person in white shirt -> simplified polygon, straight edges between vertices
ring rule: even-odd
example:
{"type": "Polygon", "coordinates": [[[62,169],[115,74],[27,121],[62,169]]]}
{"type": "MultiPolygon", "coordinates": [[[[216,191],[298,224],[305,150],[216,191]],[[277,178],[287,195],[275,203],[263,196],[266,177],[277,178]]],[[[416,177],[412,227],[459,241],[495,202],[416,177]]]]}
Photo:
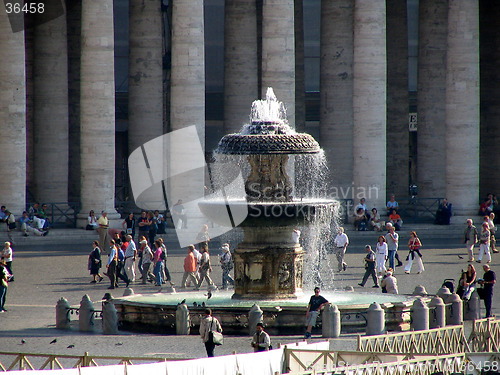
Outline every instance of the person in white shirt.
{"type": "Polygon", "coordinates": [[[128,278],[131,282],[135,282],[135,262],[137,255],[137,249],[134,241],[133,240],[131,235],[127,235],[126,240],[128,241],[128,245],[126,249],[124,254],[125,258],[125,272],[128,278]]]}
{"type": "Polygon", "coordinates": [[[254,349],[254,352],[258,352],[271,350],[270,349],[271,343],[269,335],[264,331],[263,327],[263,323],[259,322],[256,326],[256,331],[254,335],[252,340],[251,345],[254,349]]]}
{"type": "Polygon", "coordinates": [[[370,214],[367,207],[366,203],[366,199],[365,198],[361,198],[359,203],[355,206],[354,212],[356,212],[360,209],[358,208],[362,208],[364,211],[368,221],[370,220],[370,214]]]}
{"type": "Polygon", "coordinates": [[[384,271],[385,274],[386,268],[385,264],[388,258],[388,250],[386,241],[385,236],[381,235],[378,238],[378,242],[377,242],[375,254],[376,254],[376,270],[378,273],[381,277],[384,271]]]}
{"type": "Polygon", "coordinates": [[[348,236],[344,232],[344,227],[339,227],[337,236],[334,241],[335,250],[334,251],[336,255],[338,262],[338,271],[340,272],[347,269],[347,265],[344,259],[345,252],[349,242],[348,236]]]}
{"type": "Polygon", "coordinates": [[[494,254],[500,252],[496,249],[495,244],[496,246],[496,240],[495,238],[496,228],[494,223],[495,215],[493,212],[489,214],[488,218],[488,222],[490,233],[490,246],[491,250],[494,254]]]}

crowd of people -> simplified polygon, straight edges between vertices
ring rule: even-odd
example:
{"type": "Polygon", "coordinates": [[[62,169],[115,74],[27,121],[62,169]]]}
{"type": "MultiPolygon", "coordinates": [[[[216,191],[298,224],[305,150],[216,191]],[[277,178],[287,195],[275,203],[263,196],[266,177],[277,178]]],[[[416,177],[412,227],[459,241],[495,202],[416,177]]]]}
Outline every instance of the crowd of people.
{"type": "MultiPolygon", "coordinates": [[[[167,264],[167,250],[162,238],[156,235],[166,233],[166,219],[159,211],[143,211],[137,220],[132,212],[122,222],[123,231],[117,233],[109,230],[109,221],[105,210],[97,218],[93,210],[89,212],[87,230],[97,230],[100,239],[93,241],[88,258],[88,268],[92,284],[101,283],[106,275],[110,282],[109,290],[120,286],[120,281],[127,287],[132,283],[153,284],[161,289],[163,284],[174,286],[167,264]]],[[[425,272],[422,250],[422,243],[415,231],[410,231],[407,246],[406,265],[400,258],[400,232],[403,225],[395,195],[391,195],[386,207],[387,220],[383,221],[376,207],[368,211],[364,197],[355,208],[354,225],[356,230],[373,230],[380,233],[374,247],[365,245],[365,272],[359,286],[364,287],[370,277],[374,288],[380,288],[383,293],[398,294],[398,281],[394,275],[396,268],[404,266],[404,274],[410,274],[415,266],[417,275],[425,272]]],[[[467,269],[461,272],[457,294],[464,300],[468,300],[474,291],[478,292],[486,307],[486,317],[491,316],[493,289],[497,277],[489,265],[493,253],[497,253],[495,234],[496,230],[494,207],[497,203],[494,195],[488,195],[479,211],[485,215],[479,229],[474,226],[472,219],[468,219],[463,238],[468,257],[467,269]],[[477,277],[474,262],[483,263],[484,274],[482,278],[477,277]],[[477,243],[480,251],[474,253],[477,243]]],[[[196,239],[196,244],[189,245],[184,260],[184,271],[179,288],[199,290],[205,284],[209,291],[218,288],[212,278],[212,261],[209,250],[210,237],[207,225],[203,225],[196,239]]],[[[26,236],[32,234],[42,236],[47,234],[51,225],[46,214],[47,206],[36,203],[19,218],[19,228],[26,236]]],[[[15,281],[12,267],[13,251],[10,242],[5,242],[0,261],[0,313],[4,312],[5,298],[9,282],[15,281]]],[[[222,332],[221,324],[212,314],[211,309],[206,309],[200,328],[200,335],[209,356],[213,356],[216,345],[212,339],[212,332],[222,332]]],[[[309,338],[321,310],[328,302],[320,293],[320,288],[316,287],[306,310],[305,338],[309,338]]],[[[221,288],[226,289],[235,284],[231,272],[234,268],[230,245],[224,242],[218,259],[222,270],[221,288]]],[[[339,227],[331,251],[336,256],[339,272],[346,272],[348,267],[345,256],[350,241],[343,227],[339,227]]],[[[269,350],[271,346],[270,338],[261,321],[257,326],[251,344],[255,351],[269,350]]],[[[451,204],[444,199],[439,203],[435,224],[449,224],[452,215],[451,204]]],[[[0,210],[0,222],[5,222],[10,230],[17,229],[15,217],[3,205],[0,210]]],[[[176,206],[178,217],[185,214],[180,200],[176,206]]],[[[185,228],[188,220],[180,218],[180,228],[185,228]]]]}
{"type": "Polygon", "coordinates": [[[50,222],[48,215],[48,208],[47,204],[40,205],[37,201],[27,211],[23,211],[21,216],[17,220],[12,212],[8,210],[6,206],[2,205],[0,208],[0,223],[5,223],[7,227],[7,231],[10,239],[11,232],[12,233],[19,230],[27,237],[31,234],[39,236],[46,236],[49,234],[50,222]]]}

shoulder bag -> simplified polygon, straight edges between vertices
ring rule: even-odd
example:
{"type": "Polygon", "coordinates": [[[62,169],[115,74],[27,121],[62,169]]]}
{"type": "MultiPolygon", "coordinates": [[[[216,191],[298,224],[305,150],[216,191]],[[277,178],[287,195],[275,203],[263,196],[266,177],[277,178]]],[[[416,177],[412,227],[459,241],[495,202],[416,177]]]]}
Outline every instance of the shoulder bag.
{"type": "Polygon", "coordinates": [[[210,328],[208,341],[218,346],[223,344],[223,334],[217,331],[214,331],[213,328],[214,319],[212,316],[211,326],[210,328]]]}

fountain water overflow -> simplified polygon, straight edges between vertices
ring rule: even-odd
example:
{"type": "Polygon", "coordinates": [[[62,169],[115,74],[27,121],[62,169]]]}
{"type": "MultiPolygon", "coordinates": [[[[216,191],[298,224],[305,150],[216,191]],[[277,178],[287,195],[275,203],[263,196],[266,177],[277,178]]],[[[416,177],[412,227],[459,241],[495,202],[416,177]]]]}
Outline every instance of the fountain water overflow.
{"type": "MultiPolygon", "coordinates": [[[[248,216],[240,225],[244,233],[244,239],[236,248],[234,254],[235,292],[232,299],[274,300],[295,298],[302,293],[304,266],[304,252],[294,232],[299,226],[309,225],[321,220],[332,219],[338,206],[337,201],[313,198],[304,200],[304,195],[299,199],[294,199],[294,185],[288,171],[301,173],[297,162],[294,169],[288,166],[290,156],[303,155],[320,155],[322,151],[318,143],[308,134],[297,133],[287,124],[285,107],[277,100],[272,89],[268,88],[265,100],[254,101],[251,112],[251,120],[239,133],[226,135],[221,139],[215,152],[222,163],[238,165],[246,175],[245,186],[246,195],[240,203],[248,206],[248,216]]],[[[220,205],[228,204],[221,201],[206,201],[199,204],[201,210],[206,217],[218,224],[220,205]]],[[[320,179],[320,175],[312,177],[320,179]]]]}
{"type": "MultiPolygon", "coordinates": [[[[337,202],[322,198],[318,188],[326,185],[320,174],[324,164],[321,147],[309,134],[298,134],[288,126],[284,107],[269,88],[265,100],[255,101],[252,106],[251,122],[241,129],[240,133],[226,135],[220,141],[215,153],[217,161],[213,167],[219,170],[211,175],[215,179],[214,190],[222,190],[225,199],[206,200],[198,204],[202,213],[214,223],[227,228],[227,215],[239,204],[249,212],[240,225],[245,235],[235,250],[235,294],[224,291],[217,292],[209,300],[203,292],[195,292],[140,294],[113,299],[118,312],[121,327],[125,329],[175,333],[175,316],[180,301],[188,308],[193,333],[199,325],[205,306],[211,308],[220,321],[226,333],[248,334],[249,312],[253,304],[257,303],[263,311],[263,319],[270,334],[302,333],[304,314],[309,297],[302,293],[303,281],[309,278],[310,288],[322,284],[321,273],[327,287],[333,288],[333,274],[328,266],[322,267],[328,260],[325,243],[335,230],[334,221],[338,206],[337,202]],[[231,183],[239,172],[245,179],[244,186],[231,190],[231,183]],[[301,247],[294,231],[297,227],[308,234],[300,239],[306,251],[301,247]]],[[[365,314],[371,302],[376,301],[391,313],[386,315],[386,328],[399,329],[409,323],[408,314],[412,302],[405,296],[343,292],[322,291],[327,299],[338,306],[342,315],[342,332],[360,332],[366,325],[365,314]]]]}

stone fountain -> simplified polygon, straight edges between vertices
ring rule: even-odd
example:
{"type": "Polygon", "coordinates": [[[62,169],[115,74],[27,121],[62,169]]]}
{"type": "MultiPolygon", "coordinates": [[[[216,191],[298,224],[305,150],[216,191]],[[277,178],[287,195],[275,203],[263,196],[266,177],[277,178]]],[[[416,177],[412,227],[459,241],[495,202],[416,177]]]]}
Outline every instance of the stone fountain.
{"type": "MultiPolygon", "coordinates": [[[[120,326],[125,329],[166,333],[175,333],[175,317],[179,301],[184,301],[189,310],[191,324],[195,327],[200,324],[205,306],[210,307],[221,322],[225,332],[235,334],[248,334],[248,314],[253,304],[257,303],[263,311],[263,319],[270,334],[303,333],[304,315],[309,298],[302,291],[306,265],[303,258],[308,257],[317,250],[312,247],[304,250],[294,235],[294,228],[310,226],[309,232],[319,232],[320,223],[325,224],[335,215],[338,206],[335,201],[318,198],[303,192],[319,177],[312,167],[314,162],[307,164],[305,168],[313,170],[309,178],[303,178],[298,161],[304,157],[313,160],[322,153],[318,144],[310,135],[297,133],[288,126],[284,107],[269,88],[265,99],[253,102],[250,124],[244,125],[239,133],[226,135],[221,139],[215,152],[221,170],[232,176],[222,176],[220,186],[214,187],[223,192],[224,199],[205,200],[198,204],[202,213],[214,223],[224,227],[228,225],[227,218],[235,207],[240,214],[243,207],[248,214],[241,219],[238,226],[243,230],[244,235],[234,252],[235,292],[216,292],[209,300],[203,292],[159,293],[128,296],[112,300],[118,311],[120,326]],[[233,179],[236,172],[244,176],[244,185],[234,194],[224,192],[227,182],[233,179]],[[295,187],[291,177],[295,173],[295,187]],[[294,197],[294,190],[299,192],[298,197],[294,197]]],[[[405,296],[370,294],[324,290],[321,294],[337,305],[342,315],[342,331],[358,332],[363,330],[366,323],[364,315],[370,304],[375,301],[390,312],[386,317],[386,327],[399,330],[409,323],[409,310],[412,302],[405,296]]]]}
{"type": "MultiPolygon", "coordinates": [[[[236,248],[234,254],[235,292],[232,299],[257,299],[274,300],[295,298],[302,293],[303,266],[304,250],[293,235],[295,227],[313,223],[319,218],[334,215],[337,205],[336,201],[318,200],[296,200],[293,196],[293,184],[287,172],[290,155],[312,155],[321,153],[319,145],[311,135],[297,133],[287,124],[284,105],[275,98],[272,88],[268,88],[265,100],[255,101],[252,106],[251,122],[243,127],[240,133],[226,135],[221,139],[215,152],[219,156],[223,155],[225,162],[243,163],[241,156],[245,157],[250,168],[245,183],[245,200],[239,203],[248,206],[248,216],[239,226],[243,229],[244,239],[236,248]]],[[[201,210],[208,218],[217,223],[220,205],[226,203],[218,201],[207,201],[199,204],[201,210]]]]}

